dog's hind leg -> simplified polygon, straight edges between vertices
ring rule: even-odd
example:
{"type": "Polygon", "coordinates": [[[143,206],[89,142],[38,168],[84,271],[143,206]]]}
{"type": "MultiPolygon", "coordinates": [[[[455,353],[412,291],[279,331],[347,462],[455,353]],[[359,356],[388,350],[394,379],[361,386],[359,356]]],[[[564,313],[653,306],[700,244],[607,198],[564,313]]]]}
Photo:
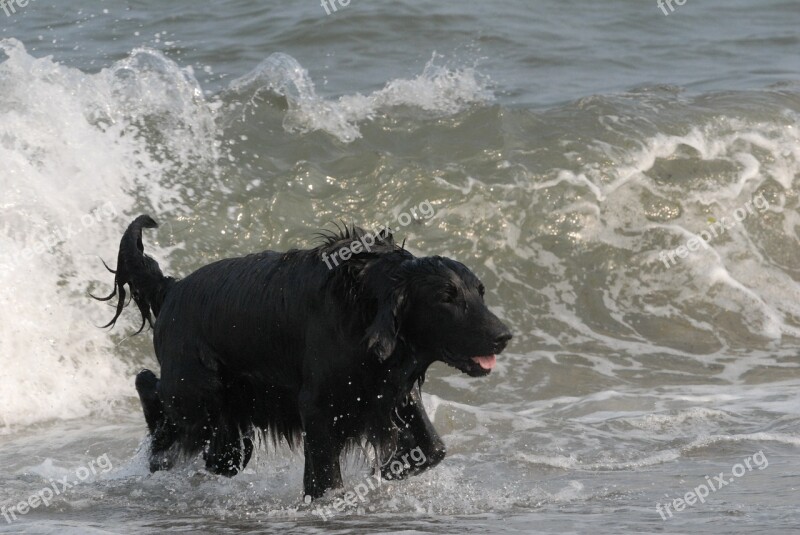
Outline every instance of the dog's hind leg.
{"type": "Polygon", "coordinates": [[[207,470],[215,474],[233,477],[247,466],[253,452],[255,435],[252,423],[253,405],[254,396],[249,394],[248,385],[226,375],[224,370],[218,370],[220,380],[215,383],[215,392],[210,398],[215,402],[207,406],[211,432],[204,451],[207,470]]]}
{"type": "Polygon", "coordinates": [[[162,363],[162,377],[158,384],[158,394],[164,405],[164,439],[164,446],[171,447],[168,440],[174,437],[178,444],[176,449],[184,456],[189,457],[202,452],[207,470],[215,474],[231,477],[240,472],[249,461],[253,451],[254,437],[252,426],[252,409],[242,402],[242,386],[234,381],[220,364],[224,359],[213,350],[199,341],[198,337],[185,333],[173,338],[159,337],[158,326],[156,332],[156,351],[162,363]]]}
{"type": "Polygon", "coordinates": [[[136,388],[139,395],[150,436],[151,447],[150,456],[150,471],[165,470],[171,468],[173,461],[170,450],[178,438],[175,427],[165,414],[163,405],[158,391],[159,382],[153,371],[144,369],[136,377],[136,388]]]}
{"type": "Polygon", "coordinates": [[[159,423],[151,437],[151,447],[149,467],[151,472],[171,469],[178,454],[177,448],[177,444],[179,437],[177,429],[173,422],[168,417],[164,417],[159,423]]]}
{"type": "Polygon", "coordinates": [[[135,385],[139,395],[144,415],[150,434],[154,434],[159,423],[164,417],[163,405],[157,393],[158,379],[152,371],[144,369],[137,375],[135,385]]]}
{"type": "Polygon", "coordinates": [[[214,430],[204,455],[207,470],[213,473],[230,477],[234,476],[246,467],[252,455],[254,444],[254,433],[252,428],[242,431],[227,424],[223,424],[214,430]]]}
{"type": "Polygon", "coordinates": [[[429,419],[423,406],[419,389],[414,387],[404,402],[396,409],[395,422],[398,427],[398,435],[396,449],[390,457],[381,462],[381,474],[384,479],[394,480],[403,479],[420,473],[435,466],[445,458],[446,454],[445,446],[429,419]]]}

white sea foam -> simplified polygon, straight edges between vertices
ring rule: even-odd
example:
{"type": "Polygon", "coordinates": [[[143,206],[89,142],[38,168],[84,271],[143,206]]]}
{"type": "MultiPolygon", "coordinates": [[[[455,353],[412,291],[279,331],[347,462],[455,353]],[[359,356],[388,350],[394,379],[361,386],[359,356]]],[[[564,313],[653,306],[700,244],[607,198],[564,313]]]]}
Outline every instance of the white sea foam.
{"type": "Polygon", "coordinates": [[[359,123],[373,118],[378,114],[399,106],[409,106],[439,115],[452,115],[473,104],[486,102],[493,99],[487,80],[480,76],[474,68],[452,69],[436,64],[436,55],[426,64],[421,75],[411,79],[397,79],[387,82],[384,88],[367,95],[359,93],[341,96],[337,99],[320,97],[317,93],[315,85],[308,71],[294,58],[284,53],[273,53],[249,73],[231,82],[230,89],[236,92],[267,90],[283,96],[287,99],[289,107],[284,120],[284,126],[288,131],[302,133],[321,130],[346,143],[361,137],[359,123]]]}
{"type": "MultiPolygon", "coordinates": [[[[800,244],[797,204],[794,194],[800,174],[800,117],[788,111],[775,121],[722,117],[694,126],[688,125],[685,135],[654,134],[632,142],[631,148],[597,142],[591,156],[581,155],[588,163],[575,169],[554,170],[545,180],[532,182],[530,188],[534,196],[546,195],[548,191],[570,189],[583,200],[558,207],[551,216],[556,234],[569,237],[578,246],[596,249],[604,247],[632,254],[619,268],[619,276],[610,275],[603,297],[609,316],[622,325],[628,325],[631,317],[648,316],[649,321],[669,323],[675,318],[701,332],[706,340],[726,337],[698,308],[699,302],[735,317],[752,338],[778,342],[784,337],[800,338],[797,320],[800,315],[800,287],[785,266],[789,260],[775,254],[800,244]],[[679,245],[708,227],[710,219],[729,218],[759,191],[770,194],[770,208],[760,212],[669,270],[660,269],[659,249],[647,250],[654,244],[673,243],[679,245]],[[648,216],[645,199],[655,197],[676,207],[676,217],[657,223],[648,216]],[[698,161],[717,167],[720,172],[691,174],[698,161]],[[663,165],[680,174],[665,180],[663,165]],[[645,303],[640,298],[645,295],[666,296],[645,303]],[[585,209],[587,203],[598,210],[585,209]]],[[[575,334],[630,351],[646,350],[652,340],[613,340],[599,332],[592,332],[586,322],[562,305],[560,293],[548,301],[553,316],[569,324],[575,334]]],[[[556,271],[560,259],[545,265],[556,271]]],[[[629,325],[633,334],[640,330],[629,325]]]]}
{"type": "Polygon", "coordinates": [[[92,75],[57,64],[50,58],[33,58],[18,40],[1,40],[0,49],[8,58],[0,64],[0,161],[4,163],[0,186],[3,192],[0,231],[0,351],[0,432],[38,421],[81,416],[121,396],[133,394],[130,370],[122,364],[108,334],[95,327],[109,320],[110,310],[87,297],[88,282],[99,279],[109,289],[112,276],[101,267],[100,254],[113,265],[119,238],[136,199],[163,208],[169,206],[174,192],[159,186],[160,176],[215,154],[213,113],[204,102],[191,75],[157,52],[141,49],[107,69],[92,75]],[[143,121],[156,116],[163,144],[150,146],[142,133],[143,121]]]}

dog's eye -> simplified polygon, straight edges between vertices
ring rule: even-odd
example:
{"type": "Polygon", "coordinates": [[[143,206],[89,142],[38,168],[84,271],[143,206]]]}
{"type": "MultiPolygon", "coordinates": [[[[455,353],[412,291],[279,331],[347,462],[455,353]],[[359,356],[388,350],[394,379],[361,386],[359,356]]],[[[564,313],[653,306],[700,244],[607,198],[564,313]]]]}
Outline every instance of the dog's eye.
{"type": "Polygon", "coordinates": [[[458,296],[458,292],[457,288],[453,287],[448,287],[443,295],[442,300],[446,303],[453,303],[457,300],[458,296]]]}

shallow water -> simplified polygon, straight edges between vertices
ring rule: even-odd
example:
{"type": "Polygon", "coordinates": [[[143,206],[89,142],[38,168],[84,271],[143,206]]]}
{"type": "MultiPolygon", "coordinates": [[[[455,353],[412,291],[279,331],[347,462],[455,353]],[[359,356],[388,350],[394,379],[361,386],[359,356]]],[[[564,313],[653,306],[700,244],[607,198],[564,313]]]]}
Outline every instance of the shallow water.
{"type": "MultiPolygon", "coordinates": [[[[513,1],[468,5],[458,2],[357,1],[327,16],[319,3],[224,1],[203,7],[183,0],[163,4],[34,0],[8,17],[0,10],[0,188],[0,305],[0,508],[0,533],[322,532],[361,533],[784,533],[796,530],[800,409],[800,270],[798,201],[800,168],[799,6],[794,2],[692,1],[665,17],[655,2],[513,1]],[[314,232],[339,220],[395,227],[427,200],[435,216],[400,226],[398,233],[416,255],[443,254],[465,262],[483,279],[491,307],[513,328],[516,337],[490,377],[475,381],[437,364],[425,384],[425,402],[450,451],[437,469],[406,482],[381,484],[360,502],[324,520],[316,507],[335,507],[337,495],[310,506],[302,501],[302,456],[264,446],[245,473],[231,480],[210,476],[195,463],[151,476],[146,469],[145,429],[132,381],[139,367],[155,367],[150,334],[130,337],[138,326],[132,313],[111,332],[98,329],[112,314],[85,294],[107,291],[111,282],[99,259],[113,260],[120,235],[133,215],[150,212],[162,226],[146,237],[146,248],[170,275],[184,275],[212,260],[258,250],[312,246],[314,232]],[[741,465],[746,472],[704,500],[664,519],[656,508],[741,465]],[[65,478],[76,486],[10,522],[1,512],[65,478]]],[[[361,454],[348,460],[347,489],[366,482],[369,461],[361,454]]]]}

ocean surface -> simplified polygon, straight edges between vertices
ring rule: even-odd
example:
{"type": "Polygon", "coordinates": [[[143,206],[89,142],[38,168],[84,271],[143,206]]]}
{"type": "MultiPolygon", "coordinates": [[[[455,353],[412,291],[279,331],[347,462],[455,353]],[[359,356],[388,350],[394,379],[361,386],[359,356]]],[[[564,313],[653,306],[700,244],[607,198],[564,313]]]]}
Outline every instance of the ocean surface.
{"type": "MultiPolygon", "coordinates": [[[[217,533],[692,533],[796,533],[800,527],[800,9],[797,0],[664,0],[562,0],[467,2],[448,0],[352,0],[346,5],[316,1],[226,0],[207,2],[6,0],[0,14],[0,533],[62,534],[217,533]],[[112,278],[100,261],[114,263],[120,236],[131,218],[150,213],[162,226],[145,237],[145,246],[169,275],[182,276],[216,259],[262,250],[314,246],[316,231],[340,220],[374,228],[389,222],[415,255],[447,255],[466,263],[484,280],[489,306],[511,326],[516,336],[489,378],[471,379],[444,365],[433,365],[425,385],[425,403],[450,452],[441,466],[409,481],[383,484],[355,505],[336,509],[338,494],[308,505],[302,497],[302,455],[263,446],[244,474],[228,480],[207,474],[197,462],[151,476],[147,468],[144,423],[133,380],[141,367],[156,368],[150,332],[131,336],[140,324],[130,310],[112,331],[97,328],[111,319],[112,309],[87,297],[109,292],[112,278]],[[435,216],[403,225],[404,215],[428,201],[435,216]],[[321,517],[318,504],[336,513],[321,517]]],[[[348,458],[345,482],[351,490],[369,474],[367,453],[348,458]]]]}

